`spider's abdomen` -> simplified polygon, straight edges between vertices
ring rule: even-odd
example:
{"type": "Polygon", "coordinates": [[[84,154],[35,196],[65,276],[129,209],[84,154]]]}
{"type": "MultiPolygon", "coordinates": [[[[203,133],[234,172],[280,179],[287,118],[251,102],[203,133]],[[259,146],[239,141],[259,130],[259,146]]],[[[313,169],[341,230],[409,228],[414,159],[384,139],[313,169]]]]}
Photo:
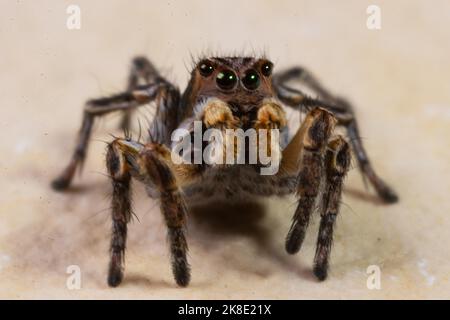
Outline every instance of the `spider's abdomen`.
{"type": "Polygon", "coordinates": [[[254,167],[246,165],[232,165],[228,166],[220,166],[208,167],[202,175],[202,179],[197,182],[184,187],[183,191],[190,200],[190,202],[196,202],[209,201],[213,199],[240,200],[245,200],[252,196],[265,196],[276,195],[280,196],[292,193],[295,189],[296,180],[295,176],[269,176],[261,175],[259,171],[254,167]]]}

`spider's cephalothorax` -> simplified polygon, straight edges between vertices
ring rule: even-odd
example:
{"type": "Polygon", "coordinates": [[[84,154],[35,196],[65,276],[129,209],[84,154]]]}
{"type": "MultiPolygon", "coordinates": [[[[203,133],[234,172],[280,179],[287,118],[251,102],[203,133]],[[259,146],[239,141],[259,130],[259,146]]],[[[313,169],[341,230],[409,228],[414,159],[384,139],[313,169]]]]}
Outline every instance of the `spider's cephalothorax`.
{"type": "Polygon", "coordinates": [[[216,58],[204,59],[199,62],[198,67],[193,70],[191,79],[183,98],[186,112],[191,115],[195,107],[201,99],[213,98],[218,99],[226,103],[231,107],[234,114],[240,118],[253,114],[254,118],[257,109],[261,106],[264,99],[271,98],[275,96],[271,81],[272,63],[265,59],[260,59],[241,57],[236,58],[216,58]]]}
{"type": "Polygon", "coordinates": [[[286,251],[292,254],[298,252],[303,241],[310,216],[315,209],[320,211],[321,219],[313,272],[320,280],[326,279],[334,225],[339,209],[343,180],[350,164],[351,148],[344,137],[332,135],[335,125],[344,126],[363,175],[369,180],[382,200],[391,203],[397,201],[396,193],[376,175],[362,145],[352,107],[347,101],[330,93],[305,69],[297,67],[272,75],[273,64],[265,58],[243,57],[215,57],[200,60],[193,69],[189,83],[183,94],[163,77],[145,57],[134,58],[126,91],[109,97],[90,100],[86,103],[83,120],[74,154],[69,164],[59,177],[51,185],[58,190],[66,189],[85,157],[94,119],[112,111],[124,111],[123,128],[128,128],[131,112],[141,106],[155,101],[156,109],[147,144],[127,138],[117,138],[108,145],[106,162],[113,186],[112,207],[112,233],[108,285],[117,286],[123,278],[123,263],[127,232],[127,225],[131,218],[131,179],[135,179],[145,184],[149,195],[160,199],[160,207],[168,228],[174,277],[179,286],[186,286],[190,279],[190,268],[186,258],[187,244],[185,237],[186,218],[190,203],[213,197],[220,197],[242,201],[253,195],[281,195],[293,193],[298,197],[298,203],[286,241],[286,251]],[[270,144],[269,153],[279,152],[279,169],[272,175],[259,175],[260,163],[232,165],[174,162],[171,151],[175,146],[171,140],[172,133],[177,129],[185,128],[190,135],[196,121],[200,122],[202,132],[208,129],[223,131],[230,129],[280,130],[284,137],[275,148],[270,144]],[[299,128],[291,137],[287,137],[286,107],[294,108],[306,114],[299,128]],[[294,80],[301,82],[319,96],[314,99],[286,84],[294,80]]]}

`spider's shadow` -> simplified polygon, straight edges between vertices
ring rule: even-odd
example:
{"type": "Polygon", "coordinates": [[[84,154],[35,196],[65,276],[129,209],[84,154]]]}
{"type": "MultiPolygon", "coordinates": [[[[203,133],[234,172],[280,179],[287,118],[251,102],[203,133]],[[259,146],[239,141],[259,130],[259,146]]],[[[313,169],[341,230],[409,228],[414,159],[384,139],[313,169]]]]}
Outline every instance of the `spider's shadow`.
{"type": "Polygon", "coordinates": [[[256,201],[252,202],[235,202],[217,201],[207,203],[192,205],[189,209],[189,219],[192,223],[193,227],[218,236],[218,237],[237,236],[239,235],[253,237],[258,242],[264,242],[270,231],[265,228],[261,225],[263,220],[267,213],[264,206],[260,203],[256,201]]]}
{"type": "MultiPolygon", "coordinates": [[[[197,245],[201,246],[208,251],[213,252],[216,247],[223,246],[229,240],[242,239],[255,249],[258,259],[267,259],[266,262],[274,263],[277,268],[282,268],[290,272],[294,272],[307,279],[314,280],[311,271],[305,267],[296,259],[292,259],[284,250],[284,246],[280,245],[280,241],[284,241],[284,234],[279,234],[281,228],[271,224],[278,222],[271,216],[269,224],[267,206],[260,201],[230,202],[221,200],[199,205],[194,205],[189,208],[189,233],[197,245]]],[[[246,259],[246,253],[237,252],[230,257],[224,258],[223,262],[234,268],[259,275],[263,277],[270,273],[269,268],[262,267],[252,259],[246,259]]]]}
{"type": "Polygon", "coordinates": [[[368,202],[369,203],[379,206],[384,205],[390,205],[386,203],[375,194],[370,193],[368,190],[362,190],[354,188],[348,187],[344,187],[344,194],[348,195],[353,198],[368,202]]]}

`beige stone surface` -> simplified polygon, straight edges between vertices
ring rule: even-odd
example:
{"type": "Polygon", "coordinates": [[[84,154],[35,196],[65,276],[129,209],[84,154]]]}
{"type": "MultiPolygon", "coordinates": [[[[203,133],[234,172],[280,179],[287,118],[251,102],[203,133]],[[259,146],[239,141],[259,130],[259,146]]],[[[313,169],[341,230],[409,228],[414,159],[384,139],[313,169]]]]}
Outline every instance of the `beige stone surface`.
{"type": "MultiPolygon", "coordinates": [[[[382,11],[382,30],[371,31],[366,28],[366,8],[373,1],[78,1],[2,1],[0,13],[0,71],[1,105],[0,128],[0,298],[91,298],[188,298],[285,298],[289,299],[322,298],[390,299],[415,298],[450,298],[450,199],[450,40],[450,1],[376,1],[382,11]],[[233,208],[220,206],[190,214],[188,236],[193,280],[187,289],[176,288],[171,275],[164,225],[156,203],[146,197],[142,187],[136,184],[135,209],[139,219],[130,224],[125,280],[118,289],[107,288],[106,281],[110,222],[109,215],[109,181],[104,175],[104,142],[110,139],[109,133],[119,134],[116,114],[98,122],[82,176],[77,178],[68,193],[56,193],[49,188],[49,182],[68,161],[80,121],[82,104],[87,98],[116,92],[124,88],[130,58],[137,54],[147,54],[164,74],[184,88],[191,62],[190,53],[195,56],[203,52],[253,52],[266,51],[279,69],[295,64],[307,65],[331,89],[351,99],[355,103],[364,141],[377,171],[400,193],[401,202],[389,206],[381,204],[370,189],[366,191],[355,164],[347,180],[341,215],[338,219],[329,280],[319,284],[312,276],[311,269],[318,224],[316,218],[311,225],[302,251],[296,257],[284,253],[283,243],[295,206],[295,198],[263,199],[262,204],[233,208]],[[82,15],[82,29],[77,31],[66,30],[66,7],[71,3],[79,4],[82,15]],[[82,289],[68,291],[66,268],[71,265],[80,266],[82,273],[82,289]],[[366,269],[371,264],[381,268],[381,290],[368,290],[366,269]]],[[[142,120],[152,112],[147,108],[137,115],[142,120]]]]}

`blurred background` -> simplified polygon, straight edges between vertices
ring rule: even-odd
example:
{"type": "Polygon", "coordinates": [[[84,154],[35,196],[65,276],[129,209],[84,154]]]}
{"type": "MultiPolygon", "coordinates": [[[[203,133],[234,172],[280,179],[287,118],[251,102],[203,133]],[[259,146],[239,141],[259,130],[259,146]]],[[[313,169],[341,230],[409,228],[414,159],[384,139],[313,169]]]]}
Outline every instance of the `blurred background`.
{"type": "Polygon", "coordinates": [[[0,185],[0,298],[274,298],[296,299],[313,298],[450,298],[449,202],[450,178],[450,1],[420,1],[271,1],[23,1],[2,0],[0,12],[0,86],[1,90],[0,185]],[[266,53],[280,70],[292,65],[305,65],[334,92],[349,98],[354,104],[366,148],[376,170],[400,194],[400,203],[387,206],[379,202],[371,189],[366,189],[355,165],[348,176],[340,215],[337,222],[329,279],[321,284],[316,281],[311,272],[318,225],[314,218],[301,252],[295,256],[287,256],[283,244],[295,207],[295,198],[268,199],[241,207],[194,212],[189,218],[189,236],[192,283],[187,289],[177,288],[172,278],[165,238],[165,227],[156,202],[147,198],[142,187],[136,183],[135,210],[138,217],[130,224],[125,279],[120,288],[110,289],[106,284],[110,226],[109,209],[110,186],[104,170],[105,141],[111,140],[110,133],[119,135],[117,114],[98,121],[81,179],[78,175],[68,193],[55,193],[48,184],[69,160],[80,123],[83,103],[86,99],[118,92],[125,88],[131,57],[146,54],[167,78],[185,88],[193,58],[203,54],[266,53]],[[381,30],[367,29],[367,7],[374,4],[381,9],[381,30]],[[381,288],[372,290],[367,287],[367,267],[377,265],[381,271],[381,288]],[[67,268],[72,265],[79,266],[82,276],[80,290],[69,290],[67,268]],[[77,5],[81,11],[81,29],[68,30],[68,5],[77,5]]]}

